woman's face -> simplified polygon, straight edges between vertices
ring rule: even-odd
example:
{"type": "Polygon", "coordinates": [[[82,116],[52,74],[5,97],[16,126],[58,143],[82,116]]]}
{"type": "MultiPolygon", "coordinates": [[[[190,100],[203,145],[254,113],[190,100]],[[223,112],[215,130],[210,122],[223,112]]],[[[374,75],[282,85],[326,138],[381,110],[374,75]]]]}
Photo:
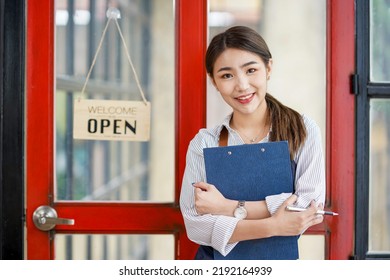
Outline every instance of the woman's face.
{"type": "Polygon", "coordinates": [[[262,59],[257,54],[239,49],[228,48],[216,59],[213,70],[213,82],[215,86],[220,93],[225,102],[233,108],[234,113],[250,114],[258,110],[265,110],[266,108],[265,96],[267,89],[267,78],[271,74],[272,62],[270,59],[269,65],[265,65],[262,59]]]}

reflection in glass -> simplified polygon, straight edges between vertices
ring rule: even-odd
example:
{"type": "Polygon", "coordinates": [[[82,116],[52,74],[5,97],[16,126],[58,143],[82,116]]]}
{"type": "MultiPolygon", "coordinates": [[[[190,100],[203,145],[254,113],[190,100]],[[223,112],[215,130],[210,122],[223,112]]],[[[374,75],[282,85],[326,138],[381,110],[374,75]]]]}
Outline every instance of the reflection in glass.
{"type": "Polygon", "coordinates": [[[55,234],[55,259],[58,260],[174,260],[174,235],[99,235],[101,234],[87,235],[81,234],[73,235],[55,234]]]}
{"type": "Polygon", "coordinates": [[[388,51],[388,47],[390,44],[390,12],[390,2],[386,0],[371,0],[370,3],[370,50],[371,54],[370,65],[370,76],[371,81],[380,82],[390,82],[390,52],[388,51]]]}
{"type": "Polygon", "coordinates": [[[390,251],[390,162],[390,100],[382,99],[375,99],[371,101],[370,112],[370,161],[369,172],[370,184],[369,188],[370,192],[369,197],[369,250],[371,253],[381,251],[390,251]]]}
{"type": "MultiPolygon", "coordinates": [[[[55,94],[56,156],[56,200],[120,200],[124,201],[137,200],[150,200],[164,202],[173,202],[174,190],[174,41],[174,24],[172,0],[132,0],[126,1],[112,0],[56,0],[56,90],[55,94]],[[152,104],[151,131],[151,139],[147,142],[73,140],[73,100],[78,99],[106,24],[106,11],[109,6],[118,8],[121,13],[120,25],[136,71],[147,99],[152,104]]],[[[111,22],[95,65],[86,88],[86,96],[81,98],[119,100],[142,100],[132,71],[125,54],[125,50],[114,22],[111,22]]]]}

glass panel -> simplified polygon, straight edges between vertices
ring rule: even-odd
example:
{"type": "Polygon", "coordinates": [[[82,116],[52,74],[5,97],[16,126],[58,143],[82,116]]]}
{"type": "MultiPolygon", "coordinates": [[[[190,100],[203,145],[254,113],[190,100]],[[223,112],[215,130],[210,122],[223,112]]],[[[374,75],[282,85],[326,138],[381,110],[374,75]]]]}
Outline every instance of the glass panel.
{"type": "Polygon", "coordinates": [[[380,82],[390,82],[390,52],[388,51],[388,47],[390,43],[390,2],[387,0],[376,0],[374,1],[370,0],[370,50],[371,54],[370,63],[370,76],[371,81],[380,82]]]}
{"type": "MultiPolygon", "coordinates": [[[[141,200],[171,202],[174,198],[174,139],[175,117],[174,98],[174,29],[173,0],[136,0],[122,1],[56,0],[56,91],[55,95],[56,155],[56,199],[61,200],[141,200]],[[109,6],[118,8],[122,15],[118,21],[146,98],[152,105],[151,129],[150,142],[73,140],[73,102],[80,94],[106,24],[106,11],[109,6]]],[[[111,21],[86,89],[87,99],[131,100],[142,100],[115,23],[111,21]]]]}
{"type": "Polygon", "coordinates": [[[87,235],[81,234],[73,235],[55,234],[55,244],[56,260],[174,260],[174,235],[87,235]]]}
{"type": "Polygon", "coordinates": [[[299,259],[302,260],[324,260],[325,258],[325,236],[323,235],[315,235],[305,234],[300,237],[298,241],[299,251],[299,259]]]}
{"type": "MultiPolygon", "coordinates": [[[[305,0],[294,1],[274,0],[210,0],[209,27],[210,40],[214,35],[234,25],[243,25],[248,26],[256,30],[263,36],[269,47],[273,57],[273,72],[268,88],[268,92],[280,100],[280,101],[315,120],[321,129],[324,150],[325,150],[326,126],[326,0],[319,1],[305,0]]],[[[219,123],[232,110],[226,104],[209,81],[208,85],[207,106],[207,126],[212,127],[219,123]]],[[[324,259],[324,248],[325,240],[323,236],[305,236],[300,240],[300,254],[302,258],[324,259]],[[313,256],[313,245],[317,253],[313,256]]]]}
{"type": "Polygon", "coordinates": [[[390,163],[390,100],[386,99],[375,99],[371,101],[370,112],[370,153],[369,176],[370,180],[369,209],[369,252],[385,251],[390,252],[390,163]]]}

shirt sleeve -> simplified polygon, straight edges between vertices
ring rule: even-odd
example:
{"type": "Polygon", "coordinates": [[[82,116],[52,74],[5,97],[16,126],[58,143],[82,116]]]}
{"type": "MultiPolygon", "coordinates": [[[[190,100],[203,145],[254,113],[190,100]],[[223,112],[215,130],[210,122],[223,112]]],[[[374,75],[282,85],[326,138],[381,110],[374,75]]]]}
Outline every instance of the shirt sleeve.
{"type": "Polygon", "coordinates": [[[186,162],[186,166],[183,178],[180,199],[180,207],[183,216],[188,238],[197,244],[211,246],[225,256],[235,247],[237,243],[227,244],[239,220],[237,218],[218,215],[213,215],[209,214],[205,215],[198,215],[195,208],[194,188],[191,183],[198,182],[205,182],[205,169],[204,164],[202,139],[198,134],[190,143],[187,153],[186,162]]]}
{"type": "MultiPolygon", "coordinates": [[[[325,166],[322,146],[321,133],[319,127],[314,121],[304,118],[307,131],[307,137],[305,142],[296,154],[295,159],[297,164],[295,182],[295,193],[298,197],[296,204],[296,206],[303,208],[307,208],[313,200],[318,204],[325,202],[325,193],[326,189],[325,178],[325,166]]],[[[281,193],[283,194],[274,195],[266,197],[266,201],[269,212],[273,215],[287,198],[292,194],[290,193],[281,193]]]]}

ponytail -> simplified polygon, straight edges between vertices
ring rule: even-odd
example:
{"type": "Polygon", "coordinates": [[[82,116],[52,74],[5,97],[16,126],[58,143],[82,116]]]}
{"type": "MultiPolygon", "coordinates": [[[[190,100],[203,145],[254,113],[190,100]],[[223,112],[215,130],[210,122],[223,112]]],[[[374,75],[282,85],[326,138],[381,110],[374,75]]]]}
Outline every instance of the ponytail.
{"type": "Polygon", "coordinates": [[[298,150],[305,140],[307,135],[306,129],[301,115],[296,111],[284,105],[271,95],[267,93],[265,97],[270,113],[272,129],[269,140],[272,141],[288,141],[289,148],[290,154],[291,159],[293,159],[298,150]]]}

